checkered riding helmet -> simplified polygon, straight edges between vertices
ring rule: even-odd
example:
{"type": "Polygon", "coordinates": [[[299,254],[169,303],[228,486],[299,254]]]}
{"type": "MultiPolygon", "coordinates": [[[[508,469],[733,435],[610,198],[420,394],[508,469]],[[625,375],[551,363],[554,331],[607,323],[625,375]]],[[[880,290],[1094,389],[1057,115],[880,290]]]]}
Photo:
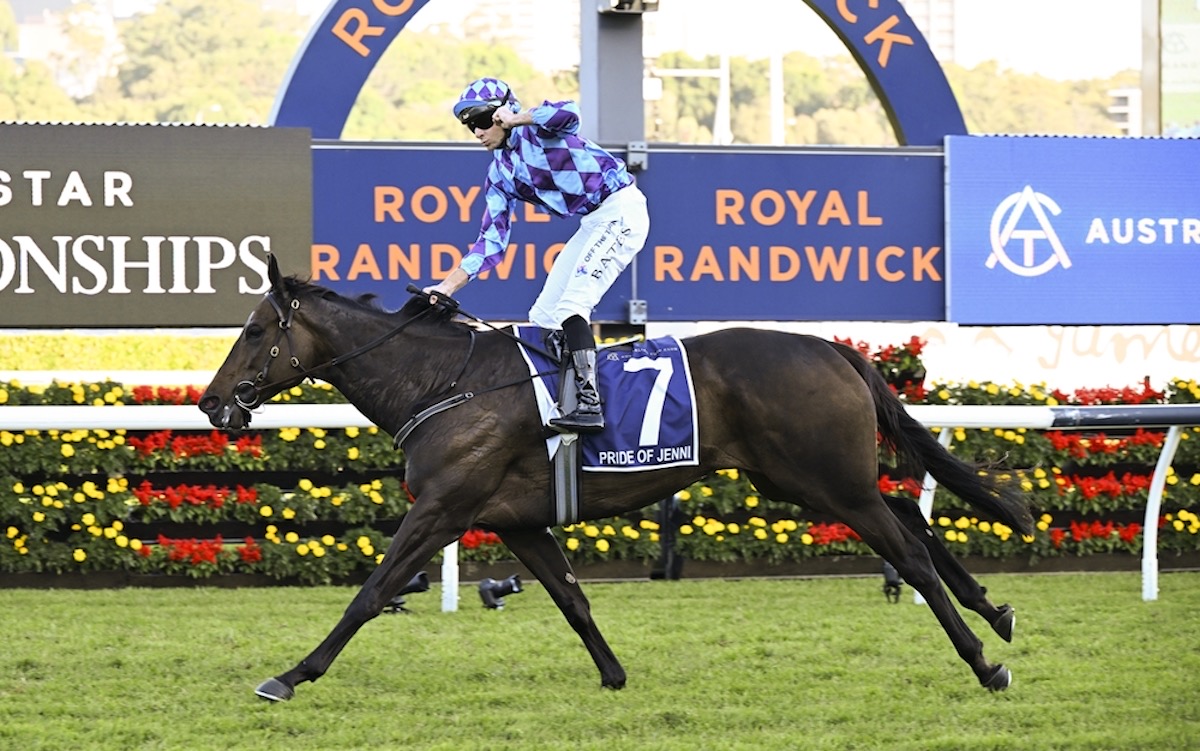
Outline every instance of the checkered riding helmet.
{"type": "Polygon", "coordinates": [[[487,109],[496,109],[505,104],[516,113],[521,111],[520,103],[505,82],[495,78],[485,77],[472,82],[463,91],[453,109],[454,116],[464,123],[487,109]]]}

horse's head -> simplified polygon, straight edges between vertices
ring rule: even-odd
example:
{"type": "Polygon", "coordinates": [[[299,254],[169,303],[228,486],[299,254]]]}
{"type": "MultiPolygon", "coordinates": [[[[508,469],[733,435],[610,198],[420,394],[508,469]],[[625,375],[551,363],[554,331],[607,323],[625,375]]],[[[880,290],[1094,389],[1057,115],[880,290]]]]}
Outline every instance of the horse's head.
{"type": "Polygon", "coordinates": [[[299,324],[300,298],[288,289],[287,281],[281,275],[275,258],[272,254],[269,258],[269,279],[272,287],[251,313],[238,339],[198,403],[214,427],[238,430],[249,427],[251,411],[278,393],[299,384],[306,377],[302,362],[311,366],[315,360],[318,344],[311,332],[299,324]]]}

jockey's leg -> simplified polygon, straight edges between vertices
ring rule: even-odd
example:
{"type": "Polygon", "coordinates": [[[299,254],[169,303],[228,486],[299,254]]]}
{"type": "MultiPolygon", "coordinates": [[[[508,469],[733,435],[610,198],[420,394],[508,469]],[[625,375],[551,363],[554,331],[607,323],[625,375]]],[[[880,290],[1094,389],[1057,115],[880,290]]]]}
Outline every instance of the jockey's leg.
{"type": "MultiPolygon", "coordinates": [[[[574,371],[574,382],[576,390],[576,406],[573,412],[549,421],[551,426],[570,432],[589,433],[600,432],[605,427],[596,377],[596,347],[589,323],[580,315],[572,315],[563,322],[563,328],[574,371]]],[[[560,388],[566,388],[564,382],[560,388]]]]}

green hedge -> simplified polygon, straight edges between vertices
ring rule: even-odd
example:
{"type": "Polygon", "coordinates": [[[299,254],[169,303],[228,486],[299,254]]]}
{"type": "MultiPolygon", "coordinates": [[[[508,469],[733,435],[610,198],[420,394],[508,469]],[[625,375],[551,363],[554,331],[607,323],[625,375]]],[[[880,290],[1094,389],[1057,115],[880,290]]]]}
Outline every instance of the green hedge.
{"type": "MultiPolygon", "coordinates": [[[[0,572],[129,572],[208,576],[250,572],[309,584],[363,575],[376,564],[411,500],[403,481],[403,457],[392,448],[390,437],[375,429],[259,430],[238,436],[215,431],[110,431],[100,430],[0,432],[0,572]]],[[[937,492],[932,522],[956,554],[1033,557],[1141,551],[1143,514],[1152,470],[1166,433],[1158,429],[1098,432],[955,429],[954,452],[966,458],[1000,462],[1011,468],[1031,496],[1039,531],[1027,539],[958,507],[955,497],[937,492]]],[[[723,470],[679,493],[679,553],[691,560],[784,562],[825,555],[871,554],[853,532],[833,519],[801,518],[794,506],[764,500],[737,470],[723,470]]],[[[1200,385],[1178,378],[1159,391],[1148,386],[1065,392],[1038,385],[984,383],[906,383],[901,390],[909,402],[932,404],[1123,404],[1200,402],[1200,385]]],[[[654,559],[659,553],[659,529],[653,507],[643,513],[568,526],[556,531],[574,562],[654,559]]],[[[1200,551],[1200,428],[1186,428],[1166,488],[1159,540],[1160,551],[1200,551]]],[[[107,383],[0,384],[0,406],[19,404],[195,404],[201,390],[107,383]]],[[[463,538],[459,553],[464,560],[490,562],[511,557],[495,536],[475,529],[463,538]]],[[[322,403],[343,401],[327,384],[285,391],[275,401],[322,403]]],[[[879,483],[885,492],[917,498],[918,481],[889,474],[885,468],[879,483]]]]}

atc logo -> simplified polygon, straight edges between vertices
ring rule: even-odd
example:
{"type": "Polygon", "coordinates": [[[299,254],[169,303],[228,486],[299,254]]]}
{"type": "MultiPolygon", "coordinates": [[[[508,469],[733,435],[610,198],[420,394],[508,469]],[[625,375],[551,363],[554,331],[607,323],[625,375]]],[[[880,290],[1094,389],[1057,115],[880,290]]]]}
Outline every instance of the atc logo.
{"type": "Polygon", "coordinates": [[[1026,185],[1022,191],[1011,195],[1000,203],[993,214],[990,229],[991,253],[984,264],[991,270],[998,263],[1011,272],[1024,277],[1041,276],[1060,264],[1065,269],[1071,267],[1071,262],[1046,213],[1057,217],[1062,211],[1054,200],[1026,185]],[[1010,243],[1016,247],[1016,258],[1009,255],[1010,243]]]}

